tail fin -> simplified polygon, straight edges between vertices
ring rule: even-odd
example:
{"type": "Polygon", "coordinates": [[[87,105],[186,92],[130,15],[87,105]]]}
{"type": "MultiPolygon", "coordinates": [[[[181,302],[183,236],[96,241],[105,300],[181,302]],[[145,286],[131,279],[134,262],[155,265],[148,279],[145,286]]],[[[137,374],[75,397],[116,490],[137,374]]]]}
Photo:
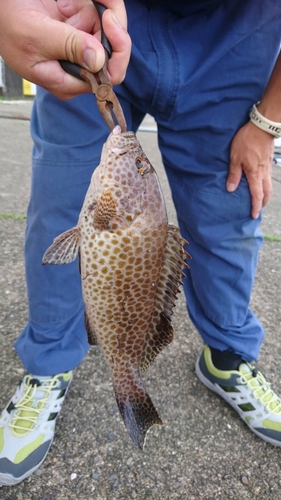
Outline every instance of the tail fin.
{"type": "Polygon", "coordinates": [[[163,423],[156,410],[149,395],[144,389],[138,388],[137,392],[126,396],[118,394],[115,387],[116,399],[120,412],[130,436],[135,444],[142,450],[144,446],[147,431],[154,424],[162,425],[163,423]]]}

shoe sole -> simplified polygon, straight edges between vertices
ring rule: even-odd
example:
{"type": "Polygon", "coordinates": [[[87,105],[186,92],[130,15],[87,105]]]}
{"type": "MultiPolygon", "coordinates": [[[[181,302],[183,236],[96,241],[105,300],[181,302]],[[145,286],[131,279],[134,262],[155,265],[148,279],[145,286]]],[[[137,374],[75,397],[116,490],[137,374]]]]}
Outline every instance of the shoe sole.
{"type": "Polygon", "coordinates": [[[201,371],[199,364],[200,358],[196,361],[195,368],[196,374],[199,380],[209,389],[213,392],[217,394],[223,399],[237,412],[241,419],[247,426],[250,430],[263,440],[275,446],[281,447],[281,442],[280,442],[261,433],[251,426],[249,422],[246,420],[242,411],[230,398],[228,398],[226,393],[220,387],[215,385],[207,379],[201,371]]]}
{"type": "Polygon", "coordinates": [[[0,486],[10,486],[18,484],[31,475],[40,467],[46,458],[54,439],[54,436],[53,438],[50,442],[50,444],[42,460],[31,469],[30,469],[24,474],[20,477],[15,477],[9,474],[0,474],[0,486]]]}

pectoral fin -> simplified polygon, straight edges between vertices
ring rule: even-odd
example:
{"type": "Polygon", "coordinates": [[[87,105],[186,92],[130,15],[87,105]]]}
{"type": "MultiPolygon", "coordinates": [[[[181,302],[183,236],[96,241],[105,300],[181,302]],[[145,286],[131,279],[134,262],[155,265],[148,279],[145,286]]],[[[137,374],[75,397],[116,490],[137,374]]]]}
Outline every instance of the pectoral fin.
{"type": "Polygon", "coordinates": [[[105,230],[109,228],[109,224],[116,215],[116,203],[114,198],[110,189],[108,187],[101,195],[95,206],[93,218],[94,218],[94,225],[95,229],[100,231],[105,230]]]}
{"type": "Polygon", "coordinates": [[[60,235],[54,239],[53,243],[46,251],[43,257],[42,262],[44,264],[51,264],[56,265],[67,264],[73,262],[77,256],[79,251],[81,234],[80,236],[80,230],[77,226],[65,232],[60,235]]]}

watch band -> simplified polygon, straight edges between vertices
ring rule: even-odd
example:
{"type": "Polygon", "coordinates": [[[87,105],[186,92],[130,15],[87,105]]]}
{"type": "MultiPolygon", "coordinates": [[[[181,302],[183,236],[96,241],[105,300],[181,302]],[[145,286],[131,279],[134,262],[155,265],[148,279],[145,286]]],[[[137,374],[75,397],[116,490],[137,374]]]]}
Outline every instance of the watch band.
{"type": "Polygon", "coordinates": [[[275,122],[268,119],[261,115],[257,109],[257,108],[258,103],[254,104],[250,112],[250,121],[263,131],[265,131],[270,134],[277,138],[281,137],[281,123],[275,122]]]}

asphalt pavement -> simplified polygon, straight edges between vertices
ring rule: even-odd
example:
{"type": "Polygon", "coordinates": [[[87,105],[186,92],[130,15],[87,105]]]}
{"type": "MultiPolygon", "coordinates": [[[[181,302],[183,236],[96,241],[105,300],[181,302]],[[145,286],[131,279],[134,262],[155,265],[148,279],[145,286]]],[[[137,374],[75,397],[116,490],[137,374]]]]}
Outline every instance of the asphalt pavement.
{"type": "MultiPolygon", "coordinates": [[[[173,318],[175,341],[159,355],[144,377],[146,386],[164,422],[164,426],[154,426],[149,432],[144,452],[137,450],[128,435],[118,412],[108,371],[99,348],[92,348],[76,372],[61,414],[58,419],[56,437],[45,462],[33,476],[16,486],[0,488],[0,500],[179,500],[281,500],[281,479],[280,468],[281,450],[265,443],[251,433],[235,412],[196,379],[194,364],[203,347],[201,340],[186,314],[183,294],[180,295],[173,318]]],[[[32,101],[17,101],[10,103],[0,100],[0,170],[1,176],[0,199],[0,350],[1,355],[0,376],[0,409],[4,408],[24,372],[23,368],[13,349],[13,343],[28,319],[23,257],[25,218],[29,196],[31,139],[29,133],[29,119],[32,101]]],[[[281,394],[280,341],[281,310],[280,304],[281,258],[281,166],[273,165],[273,183],[274,191],[271,202],[264,212],[263,231],[266,237],[261,253],[251,305],[265,327],[267,333],[258,366],[272,382],[275,390],[281,394]]],[[[147,117],[139,137],[145,151],[158,172],[165,195],[170,221],[176,222],[174,210],[157,146],[157,136],[152,118],[147,117]]]]}

